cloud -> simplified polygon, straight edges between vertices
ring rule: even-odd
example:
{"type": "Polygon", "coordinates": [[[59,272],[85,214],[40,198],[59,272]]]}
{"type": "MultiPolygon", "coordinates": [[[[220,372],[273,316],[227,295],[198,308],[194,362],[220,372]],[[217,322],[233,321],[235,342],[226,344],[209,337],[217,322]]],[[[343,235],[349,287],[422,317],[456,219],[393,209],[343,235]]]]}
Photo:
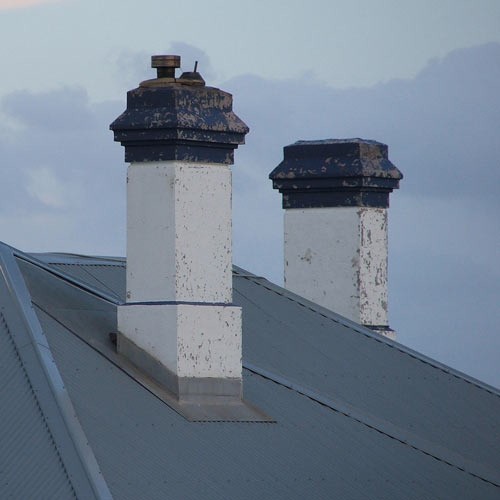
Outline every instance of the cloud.
{"type": "Polygon", "coordinates": [[[226,82],[225,87],[235,95],[235,107],[252,128],[248,141],[262,151],[267,151],[267,161],[258,167],[263,174],[281,160],[281,146],[299,139],[314,139],[334,137],[362,137],[376,139],[389,145],[391,157],[405,175],[404,190],[414,194],[452,198],[459,196],[486,197],[498,200],[496,187],[500,182],[500,169],[497,162],[500,157],[500,141],[496,140],[500,103],[498,85],[500,78],[500,44],[490,44],[485,46],[453,52],[445,59],[432,61],[415,79],[392,81],[369,88],[338,90],[310,79],[273,81],[251,76],[241,76],[226,82]]]}
{"type": "Polygon", "coordinates": [[[24,8],[39,5],[50,3],[59,3],[67,0],[0,0],[0,10],[7,9],[13,9],[24,8]]]}
{"type": "Polygon", "coordinates": [[[88,97],[85,89],[73,87],[50,91],[42,94],[37,94],[27,91],[15,91],[4,97],[2,103],[3,112],[15,119],[18,124],[39,132],[46,133],[69,131],[73,133],[83,130],[88,130],[92,127],[98,125],[94,120],[94,116],[88,105],[88,97]]]}
{"type": "Polygon", "coordinates": [[[120,102],[90,103],[85,92],[77,88],[63,88],[55,91],[36,93],[21,91],[10,94],[0,101],[0,111],[5,116],[3,127],[8,132],[0,134],[0,146],[2,182],[0,186],[0,232],[2,240],[25,250],[48,251],[56,247],[63,251],[113,254],[124,255],[125,168],[122,149],[113,142],[108,126],[123,110],[124,104],[120,102]],[[14,126],[6,128],[6,121],[14,122],[14,126]]]}
{"type": "Polygon", "coordinates": [[[46,207],[57,209],[65,208],[68,201],[67,196],[71,194],[68,188],[60,178],[48,167],[31,168],[27,173],[27,178],[26,189],[29,195],[34,199],[39,201],[46,207]]]}

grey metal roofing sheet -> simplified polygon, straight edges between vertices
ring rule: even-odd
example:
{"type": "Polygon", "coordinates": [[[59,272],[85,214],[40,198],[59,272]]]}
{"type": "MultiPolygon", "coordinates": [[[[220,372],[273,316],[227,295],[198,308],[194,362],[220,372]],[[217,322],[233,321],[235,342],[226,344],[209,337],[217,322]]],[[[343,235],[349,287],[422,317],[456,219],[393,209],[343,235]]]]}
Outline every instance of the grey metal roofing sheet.
{"type": "Polygon", "coordinates": [[[244,361],[282,375],[344,405],[349,405],[370,419],[374,417],[397,427],[409,437],[419,436],[476,463],[483,464],[496,477],[500,468],[500,396],[494,389],[474,382],[391,341],[382,338],[364,329],[347,326],[348,322],[337,316],[264,281],[253,278],[237,279],[235,302],[243,306],[244,342],[244,361]]]}
{"type": "Polygon", "coordinates": [[[428,498],[498,498],[498,488],[403,444],[278,384],[245,370],[245,391],[248,398],[276,418],[277,424],[189,423],[48,315],[39,310],[40,320],[49,334],[50,343],[74,401],[76,409],[114,496],[125,499],[142,498],[147,490],[147,498],[288,498],[399,498],[417,499],[428,498]]]}
{"type": "Polygon", "coordinates": [[[40,498],[74,498],[75,494],[69,478],[41,409],[38,404],[34,390],[26,373],[4,316],[0,314],[0,378],[1,382],[0,397],[0,492],[1,498],[8,499],[35,498],[36,494],[40,498]]]}
{"type": "MultiPolygon", "coordinates": [[[[360,415],[369,423],[373,423],[429,452],[499,481],[500,461],[500,398],[497,391],[389,340],[384,339],[368,330],[235,266],[234,279],[234,302],[243,307],[244,336],[244,363],[272,372],[323,396],[334,402],[340,408],[347,408],[352,415],[360,415]]],[[[73,259],[73,265],[56,265],[76,276],[86,277],[77,270],[84,267],[99,282],[109,279],[115,294],[124,300],[125,287],[124,270],[116,260],[110,265],[99,265],[99,260],[73,259]]],[[[47,256],[48,261],[57,262],[57,256],[47,256]]]]}
{"type": "MultiPolygon", "coordinates": [[[[385,340],[372,333],[244,271],[235,268],[235,301],[243,306],[245,381],[246,396],[279,421],[275,424],[186,424],[179,416],[92,349],[71,335],[60,323],[73,330],[87,329],[90,336],[105,336],[114,323],[113,305],[73,287],[78,310],[60,306],[50,311],[52,299],[41,300],[50,281],[51,295],[57,294],[57,280],[36,279],[30,286],[36,302],[54,317],[38,311],[84,427],[113,491],[121,498],[128,498],[117,477],[126,479],[137,448],[148,457],[141,466],[153,468],[150,475],[140,468],[138,485],[145,481],[160,495],[162,477],[174,497],[189,498],[188,477],[196,476],[194,483],[207,481],[214,484],[213,497],[292,497],[288,488],[305,498],[307,483],[318,499],[332,491],[344,498],[435,498],[438,491],[439,498],[498,498],[499,490],[487,482],[498,483],[498,465],[500,397],[496,391],[390,341],[385,340]],[[103,391],[100,401],[94,401],[96,388],[103,391]],[[198,450],[197,442],[205,443],[211,450],[198,450]],[[115,410],[115,406],[128,404],[134,408],[115,410]],[[231,483],[239,483],[240,490],[231,489],[231,483]],[[181,433],[182,442],[169,434],[181,433]],[[158,477],[158,470],[166,470],[165,476],[158,477]],[[259,491],[265,485],[272,494],[259,491]],[[291,450],[291,442],[297,441],[297,447],[291,450]],[[157,444],[164,438],[164,449],[157,444]],[[217,475],[211,467],[222,469],[217,475]],[[237,462],[243,469],[231,467],[237,462]],[[207,463],[197,460],[199,454],[207,463]],[[133,450],[120,449],[131,445],[133,450]]],[[[92,275],[99,281],[105,280],[98,262],[92,262],[92,275]]],[[[112,279],[114,293],[123,294],[123,278],[112,279]]],[[[124,275],[124,268],[115,262],[105,272],[124,275]]],[[[85,261],[75,258],[73,269],[85,265],[85,261]]],[[[67,299],[67,284],[62,298],[67,299]]]]}
{"type": "Polygon", "coordinates": [[[125,300],[125,264],[124,259],[116,258],[105,258],[76,256],[64,254],[19,254],[19,258],[24,261],[34,263],[39,267],[48,270],[53,274],[64,277],[66,279],[72,278],[74,283],[78,286],[82,285],[102,297],[113,302],[121,302],[125,300]]]}

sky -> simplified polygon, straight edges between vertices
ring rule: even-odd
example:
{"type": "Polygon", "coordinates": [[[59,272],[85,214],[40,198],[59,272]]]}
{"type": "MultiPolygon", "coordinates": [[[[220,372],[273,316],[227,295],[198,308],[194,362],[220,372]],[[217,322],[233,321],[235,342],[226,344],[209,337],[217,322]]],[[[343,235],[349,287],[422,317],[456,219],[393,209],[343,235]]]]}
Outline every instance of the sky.
{"type": "Polygon", "coordinates": [[[206,83],[233,93],[235,111],[251,128],[245,144],[235,152],[234,181],[234,263],[282,284],[283,220],[280,195],[272,189],[267,175],[282,159],[282,147],[298,140],[355,137],[378,140],[389,145],[389,157],[405,175],[399,190],[392,193],[389,216],[390,324],[397,333],[399,342],[492,385],[500,388],[500,196],[500,27],[500,3],[496,0],[390,0],[230,1],[106,0],[0,0],[0,171],[0,240],[26,251],[59,251],[103,255],[125,255],[125,166],[122,147],[114,143],[108,126],[125,108],[126,91],[155,75],[149,64],[151,54],[179,54],[183,70],[191,70],[196,59],[206,83]]]}

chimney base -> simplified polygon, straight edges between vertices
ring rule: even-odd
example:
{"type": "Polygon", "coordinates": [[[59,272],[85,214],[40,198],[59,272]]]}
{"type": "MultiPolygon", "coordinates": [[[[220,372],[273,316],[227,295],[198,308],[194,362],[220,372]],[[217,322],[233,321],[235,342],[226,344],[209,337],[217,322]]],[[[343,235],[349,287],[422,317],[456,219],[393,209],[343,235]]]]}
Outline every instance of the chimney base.
{"type": "Polygon", "coordinates": [[[118,323],[117,346],[120,362],[130,374],[173,409],[190,421],[274,422],[272,418],[242,399],[242,371],[241,356],[234,356],[235,351],[241,353],[241,308],[232,305],[161,303],[131,303],[118,306],[118,323]]]}
{"type": "MultiPolygon", "coordinates": [[[[241,362],[241,307],[206,303],[154,303],[128,303],[118,307],[118,330],[132,343],[145,352],[179,379],[187,379],[196,377],[241,380],[242,367],[241,362]]],[[[167,387],[179,397],[184,396],[174,387],[167,387]]]]}
{"type": "Polygon", "coordinates": [[[183,378],[177,376],[164,367],[161,363],[144,350],[125,337],[122,333],[118,333],[116,337],[118,354],[115,363],[130,376],[146,388],[159,399],[189,421],[194,422],[256,422],[275,423],[273,419],[251,404],[241,398],[242,383],[241,379],[201,378],[197,379],[183,378]],[[176,387],[182,394],[181,398],[173,392],[176,387]]]}
{"type": "Polygon", "coordinates": [[[180,377],[168,369],[160,362],[143,349],[138,346],[124,335],[120,333],[117,336],[117,351],[154,380],[161,386],[169,391],[182,403],[201,403],[209,401],[223,403],[236,399],[241,401],[242,393],[242,383],[241,378],[191,377],[180,377]]]}
{"type": "Polygon", "coordinates": [[[392,329],[386,326],[377,326],[363,325],[365,326],[371,330],[379,334],[392,340],[396,340],[397,334],[396,336],[396,332],[392,329]]]}

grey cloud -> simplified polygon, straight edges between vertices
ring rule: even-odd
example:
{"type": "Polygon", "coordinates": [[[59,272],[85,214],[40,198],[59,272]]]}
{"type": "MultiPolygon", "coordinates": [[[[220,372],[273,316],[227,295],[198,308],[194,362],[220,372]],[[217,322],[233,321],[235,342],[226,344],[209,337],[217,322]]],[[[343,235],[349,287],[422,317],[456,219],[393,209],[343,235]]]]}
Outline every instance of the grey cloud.
{"type": "Polygon", "coordinates": [[[113,248],[123,253],[123,236],[113,234],[112,227],[124,227],[122,216],[124,205],[125,170],[121,148],[113,143],[108,125],[123,109],[123,103],[90,104],[84,91],[65,88],[60,90],[36,94],[20,90],[5,97],[0,103],[0,109],[14,124],[0,139],[0,149],[2,180],[0,188],[0,232],[2,240],[27,250],[41,250],[54,249],[50,242],[57,242],[58,248],[74,251],[88,247],[92,241],[96,248],[113,248]],[[44,235],[35,239],[34,234],[44,235]]]}
{"type": "Polygon", "coordinates": [[[271,170],[280,159],[280,146],[301,139],[336,137],[362,137],[376,139],[389,144],[390,156],[405,174],[404,189],[408,192],[429,196],[465,196],[498,198],[496,186],[500,185],[500,142],[496,138],[500,114],[500,44],[491,44],[486,46],[456,51],[443,60],[433,61],[413,80],[398,80],[364,89],[336,90],[313,80],[270,81],[250,76],[238,77],[227,82],[226,87],[235,94],[235,107],[248,122],[252,130],[247,142],[262,151],[267,151],[267,169],[271,170]]]}
{"type": "Polygon", "coordinates": [[[97,125],[92,114],[88,108],[88,98],[84,89],[74,88],[59,89],[39,94],[35,94],[28,91],[16,91],[4,97],[1,104],[4,112],[25,126],[40,133],[63,132],[67,130],[77,131],[90,128],[97,125]]]}

